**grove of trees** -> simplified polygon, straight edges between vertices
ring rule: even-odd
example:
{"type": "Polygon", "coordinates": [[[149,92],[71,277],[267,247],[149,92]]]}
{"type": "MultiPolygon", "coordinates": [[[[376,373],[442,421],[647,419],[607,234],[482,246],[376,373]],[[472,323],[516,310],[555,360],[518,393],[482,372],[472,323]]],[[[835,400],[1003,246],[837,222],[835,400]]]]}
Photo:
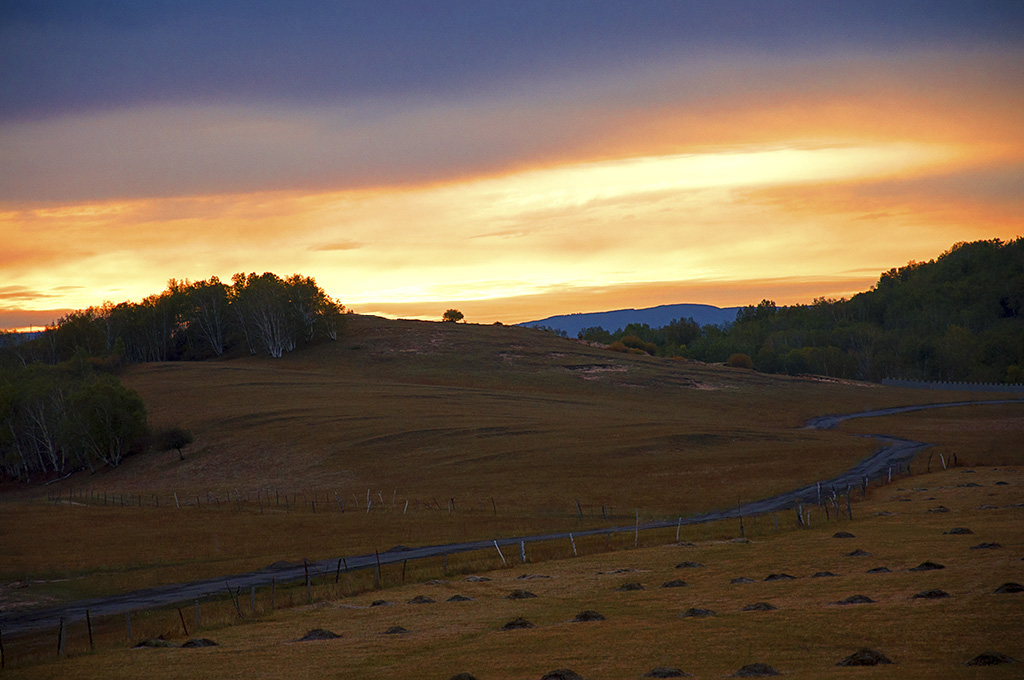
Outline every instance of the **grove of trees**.
{"type": "Polygon", "coordinates": [[[95,369],[83,349],[69,360],[57,365],[38,363],[0,369],[0,471],[9,478],[29,482],[33,477],[61,474],[83,468],[93,470],[104,466],[117,467],[127,455],[144,447],[148,431],[145,406],[137,393],[122,386],[115,376],[95,369]]]}
{"type": "Polygon", "coordinates": [[[37,361],[53,364],[70,359],[80,347],[91,357],[115,355],[127,363],[176,360],[197,360],[218,357],[238,346],[251,354],[264,354],[277,358],[303,344],[320,339],[336,340],[345,314],[345,307],[325,293],[312,278],[296,274],[283,279],[270,272],[262,274],[235,274],[228,285],[216,277],[196,282],[170,280],[166,290],[137,302],[110,303],[73,312],[61,318],[37,339],[7,348],[5,354],[15,353],[22,363],[37,361]]]}

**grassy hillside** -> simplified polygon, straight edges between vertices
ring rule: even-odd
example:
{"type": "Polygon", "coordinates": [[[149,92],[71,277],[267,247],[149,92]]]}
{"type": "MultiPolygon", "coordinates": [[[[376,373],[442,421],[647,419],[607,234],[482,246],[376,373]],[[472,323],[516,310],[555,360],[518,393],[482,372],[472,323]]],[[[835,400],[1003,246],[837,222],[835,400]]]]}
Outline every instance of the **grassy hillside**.
{"type": "MultiPolygon", "coordinates": [[[[739,369],[606,351],[533,329],[384,320],[353,315],[343,339],[273,359],[253,358],[197,363],[155,363],[131,367],[123,381],[142,395],[153,423],[187,426],[197,436],[182,462],[174,451],[133,456],[116,469],[77,475],[44,489],[9,489],[0,508],[0,541],[6,550],[0,580],[31,585],[3,591],[3,601],[37,604],[255,569],[280,560],[319,559],[392,547],[632,523],[638,510],[642,519],[684,516],[759,498],[836,474],[875,449],[873,440],[800,428],[805,419],[822,414],[950,399],[948,394],[889,389],[871,385],[765,375],[739,369]],[[63,499],[60,505],[45,502],[45,494],[63,499]]],[[[1007,445],[987,460],[996,463],[1022,448],[1007,445]]]]}

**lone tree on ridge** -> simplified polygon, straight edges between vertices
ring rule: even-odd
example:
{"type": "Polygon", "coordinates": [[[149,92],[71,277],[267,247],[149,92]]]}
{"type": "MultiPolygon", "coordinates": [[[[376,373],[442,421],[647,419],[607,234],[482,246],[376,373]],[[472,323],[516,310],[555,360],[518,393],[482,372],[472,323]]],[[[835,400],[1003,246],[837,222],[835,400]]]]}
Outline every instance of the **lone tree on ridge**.
{"type": "Polygon", "coordinates": [[[449,309],[442,315],[442,322],[457,322],[463,320],[464,316],[462,312],[456,309],[449,309]]]}

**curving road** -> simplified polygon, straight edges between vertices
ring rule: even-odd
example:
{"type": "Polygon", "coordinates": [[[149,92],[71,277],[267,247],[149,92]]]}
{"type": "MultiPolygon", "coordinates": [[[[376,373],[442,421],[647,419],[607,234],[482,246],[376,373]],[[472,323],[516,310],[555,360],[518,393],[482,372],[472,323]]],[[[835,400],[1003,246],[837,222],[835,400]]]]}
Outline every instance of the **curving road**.
{"type": "MultiPolygon", "coordinates": [[[[306,576],[306,564],[273,565],[258,571],[218,578],[179,584],[173,584],[116,595],[69,603],[64,606],[0,612],[0,629],[7,637],[40,629],[57,627],[61,618],[67,623],[84,619],[87,609],[92,616],[122,614],[129,611],[155,608],[220,595],[240,588],[243,592],[254,586],[268,586],[275,580],[280,583],[302,581],[306,576]]],[[[837,477],[808,485],[788,492],[733,508],[681,519],[639,524],[639,530],[646,530],[704,523],[795,508],[800,501],[817,502],[819,484],[823,494],[828,490],[845,493],[865,482],[887,476],[890,469],[896,470],[910,463],[916,455],[930,444],[881,435],[870,435],[881,443],[880,449],[837,477]]],[[[524,543],[569,538],[569,533],[565,532],[393,550],[378,555],[381,565],[422,558],[508,546],[524,543]]],[[[844,420],[883,416],[928,409],[963,406],[1024,403],[1021,399],[952,402],[891,408],[849,414],[824,416],[812,419],[804,425],[811,429],[831,429],[844,420]]],[[[307,563],[310,576],[334,573],[341,557],[307,563]]],[[[348,570],[373,568],[378,558],[375,554],[344,557],[348,570]]],[[[571,532],[573,537],[637,531],[636,525],[571,532]]]]}

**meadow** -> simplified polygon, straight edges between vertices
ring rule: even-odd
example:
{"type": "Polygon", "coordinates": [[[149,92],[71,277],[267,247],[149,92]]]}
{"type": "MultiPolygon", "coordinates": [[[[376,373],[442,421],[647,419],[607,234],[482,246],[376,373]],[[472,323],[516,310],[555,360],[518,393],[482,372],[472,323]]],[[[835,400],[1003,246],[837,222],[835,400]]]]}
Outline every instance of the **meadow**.
{"type": "MultiPolygon", "coordinates": [[[[749,592],[779,585],[777,612],[731,612],[747,596],[722,586],[741,571],[844,572],[851,594],[869,585],[835,554],[834,523],[797,532],[792,518],[748,518],[746,545],[727,541],[739,532],[734,523],[685,528],[683,538],[696,546],[676,547],[674,531],[645,532],[636,551],[632,535],[581,540],[574,560],[567,545],[536,544],[528,558],[551,579],[537,579],[537,601],[509,604],[498,594],[527,568],[501,569],[475,593],[476,604],[370,609],[366,598],[403,603],[418,593],[464,590],[459,574],[501,567],[494,554],[453,556],[449,563],[410,564],[404,579],[390,566],[379,594],[367,572],[317,580],[313,606],[297,606],[309,597],[301,587],[279,588],[272,610],[264,592],[242,626],[230,600],[204,605],[202,628],[215,630],[222,647],[209,650],[125,650],[123,622],[98,622],[99,652],[77,652],[60,662],[37,665],[50,638],[23,644],[26,677],[97,676],[222,677],[229,667],[253,677],[321,675],[326,669],[351,678],[414,672],[429,660],[432,677],[447,677],[474,659],[478,677],[539,677],[544,670],[572,663],[587,677],[634,677],[671,658],[699,675],[722,675],[769,650],[780,649],[779,669],[806,672],[858,638],[881,641],[921,672],[877,677],[935,677],[927,650],[941,645],[954,621],[970,622],[953,647],[934,657],[943,663],[1020,622],[1020,606],[989,610],[984,591],[992,579],[1021,581],[1019,516],[1020,478],[997,467],[1024,464],[1024,416],[1019,405],[967,407],[851,421],[830,432],[801,429],[809,417],[900,405],[962,400],[966,395],[904,390],[827,379],[768,376],[740,369],[612,352],[531,329],[350,318],[342,339],[275,360],[240,358],[215,362],[148,364],[131,368],[123,381],[142,395],[154,424],[182,424],[197,435],[181,462],[175,451],[137,455],[113,470],[74,476],[46,488],[4,488],[0,519],[2,601],[5,608],[51,603],[257,569],[276,562],[332,558],[390,548],[629,524],[638,513],[643,520],[689,516],[764,497],[834,475],[873,452],[877,442],[854,434],[885,433],[937,444],[914,463],[915,476],[875,489],[855,503],[853,528],[896,573],[873,598],[886,604],[841,619],[825,605],[837,580],[757,585],[749,592]],[[1000,540],[1002,553],[956,553],[938,529],[953,519],[921,512],[874,517],[930,467],[924,487],[948,487],[946,505],[1000,540]],[[724,613],[693,638],[694,628],[677,611],[687,598],[653,591],[683,553],[716,567],[700,591],[724,613]],[[938,603],[942,617],[901,600],[912,553],[946,562],[965,596],[938,603]],[[975,478],[1003,474],[997,512],[981,512],[955,483],[966,466],[984,465],[975,478]],[[639,569],[649,588],[634,594],[612,592],[618,582],[595,574],[620,569],[639,569]],[[324,653],[289,642],[320,623],[344,635],[342,644],[315,643],[324,653]],[[499,622],[520,611],[539,629],[494,632],[499,622]],[[575,609],[602,608],[609,621],[567,625],[575,609]],[[414,636],[379,636],[394,611],[414,636]],[[961,467],[943,472],[936,454],[957,458],[961,467]],[[895,645],[898,625],[922,632],[895,645]],[[438,579],[449,582],[435,586],[410,585],[438,579]]],[[[175,618],[158,612],[136,616],[137,633],[180,635],[175,618]]]]}

